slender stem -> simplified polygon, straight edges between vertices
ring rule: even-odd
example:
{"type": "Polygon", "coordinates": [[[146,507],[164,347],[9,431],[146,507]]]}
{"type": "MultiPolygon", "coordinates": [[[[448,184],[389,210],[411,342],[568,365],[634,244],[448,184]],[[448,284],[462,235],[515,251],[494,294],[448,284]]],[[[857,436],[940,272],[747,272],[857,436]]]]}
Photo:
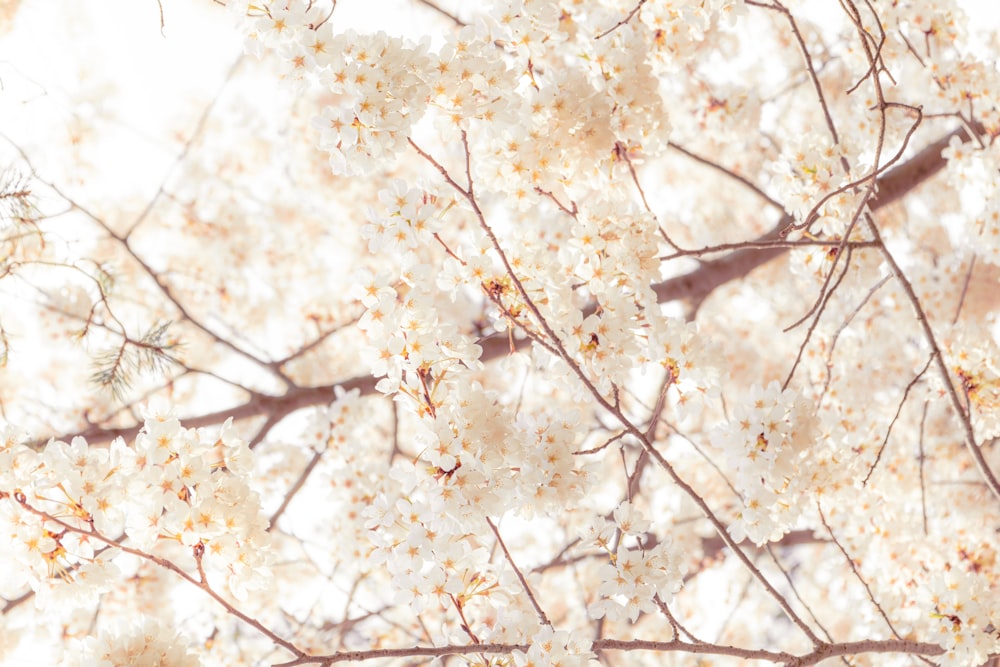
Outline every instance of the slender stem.
{"type": "Polygon", "coordinates": [[[868,598],[879,613],[896,639],[902,639],[880,603],[875,598],[872,589],[859,572],[854,560],[837,538],[831,527],[827,521],[820,502],[817,502],[817,509],[821,523],[830,536],[831,540],[844,557],[847,563],[855,577],[865,589],[868,598]]]}
{"type": "Polygon", "coordinates": [[[497,540],[504,554],[505,558],[514,571],[524,590],[528,598],[535,610],[542,624],[551,627],[552,625],[546,614],[539,604],[533,591],[521,571],[516,564],[502,539],[497,527],[489,517],[486,517],[486,521],[497,540]]]}

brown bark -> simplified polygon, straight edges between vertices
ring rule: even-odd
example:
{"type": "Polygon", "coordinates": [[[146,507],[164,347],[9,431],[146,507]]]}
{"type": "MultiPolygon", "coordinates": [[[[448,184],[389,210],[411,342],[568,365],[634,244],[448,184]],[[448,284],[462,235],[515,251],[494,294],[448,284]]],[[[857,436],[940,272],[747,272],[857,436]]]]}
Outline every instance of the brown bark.
{"type": "MultiPolygon", "coordinates": [[[[369,376],[359,376],[326,386],[294,388],[279,396],[252,394],[246,402],[226,409],[205,414],[181,417],[183,424],[189,428],[216,425],[231,417],[238,420],[261,417],[273,424],[301,408],[331,403],[334,397],[334,387],[339,385],[345,390],[360,389],[362,394],[374,394],[376,379],[369,376]]],[[[781,256],[788,251],[787,247],[739,249],[718,259],[704,262],[695,270],[653,286],[660,303],[683,299],[697,305],[719,287],[747,275],[756,268],[781,256]]],[[[887,172],[879,179],[876,193],[869,203],[871,210],[875,211],[897,201],[943,169],[946,163],[941,153],[954,135],[967,142],[971,137],[966,129],[961,128],[928,145],[913,157],[887,172]]],[[[122,428],[106,428],[96,425],[78,433],[59,436],[65,441],[79,434],[93,444],[109,441],[120,436],[128,440],[134,439],[141,425],[122,428]]],[[[481,361],[488,362],[509,353],[510,345],[507,336],[495,336],[478,341],[483,350],[481,361]]],[[[763,243],[780,239],[784,230],[793,222],[787,214],[770,230],[752,242],[763,243]]],[[[514,340],[515,347],[522,348],[528,345],[528,340],[514,340]]]]}

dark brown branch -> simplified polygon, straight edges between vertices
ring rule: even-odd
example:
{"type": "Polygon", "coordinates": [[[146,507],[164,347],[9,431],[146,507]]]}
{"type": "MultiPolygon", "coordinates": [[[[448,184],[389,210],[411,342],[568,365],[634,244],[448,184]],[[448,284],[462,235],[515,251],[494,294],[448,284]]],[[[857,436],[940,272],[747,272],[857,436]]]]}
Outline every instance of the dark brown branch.
{"type": "MultiPolygon", "coordinates": [[[[786,215],[770,230],[751,242],[754,247],[735,251],[719,259],[705,262],[690,272],[653,285],[660,303],[684,299],[697,304],[722,285],[744,277],[757,268],[785,254],[788,247],[773,247],[761,249],[761,245],[782,241],[782,233],[793,221],[786,215]]],[[[293,387],[283,395],[251,394],[245,403],[211,413],[182,417],[187,427],[202,427],[220,424],[229,417],[239,420],[265,416],[282,418],[300,409],[332,402],[334,386],[340,385],[346,390],[359,389],[363,395],[375,394],[376,379],[369,376],[359,376],[336,383],[315,387],[293,387]]],[[[926,147],[906,162],[890,170],[877,180],[877,190],[869,201],[869,208],[874,211],[892,204],[942,170],[946,163],[941,154],[953,136],[967,142],[971,137],[967,130],[960,128],[926,147]]],[[[139,430],[139,425],[122,428],[105,428],[95,425],[81,432],[57,436],[66,441],[79,434],[92,443],[107,442],[119,436],[131,441],[139,430]]],[[[510,353],[511,345],[506,337],[489,337],[477,341],[483,350],[481,361],[488,362],[510,353]]],[[[513,340],[513,347],[518,350],[528,345],[525,339],[513,340]]]]}
{"type": "MultiPolygon", "coordinates": [[[[755,269],[786,253],[788,248],[774,247],[769,249],[751,249],[736,251],[725,257],[705,263],[689,273],[669,279],[654,286],[659,302],[684,299],[698,305],[717,287],[745,276],[755,269]]],[[[885,173],[877,182],[876,191],[867,203],[872,212],[892,204],[942,170],[947,162],[940,154],[948,145],[952,137],[956,136],[963,141],[968,141],[971,137],[963,127],[926,147],[909,160],[885,173]]],[[[764,244],[784,239],[782,233],[794,222],[790,216],[784,216],[773,228],[751,242],[755,244],[764,244]]]]}

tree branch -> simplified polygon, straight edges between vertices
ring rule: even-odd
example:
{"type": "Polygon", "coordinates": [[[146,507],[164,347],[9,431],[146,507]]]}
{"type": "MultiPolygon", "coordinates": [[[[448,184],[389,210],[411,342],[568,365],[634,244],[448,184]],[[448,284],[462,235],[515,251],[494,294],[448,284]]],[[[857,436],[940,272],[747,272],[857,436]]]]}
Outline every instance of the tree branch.
{"type": "MultiPolygon", "coordinates": [[[[785,254],[789,247],[767,245],[784,240],[783,233],[793,222],[790,216],[784,216],[773,228],[751,242],[755,247],[738,250],[718,259],[704,262],[696,269],[652,286],[660,303],[684,299],[698,305],[718,287],[747,275],[755,269],[785,254]]],[[[242,404],[210,413],[181,417],[187,427],[204,427],[222,423],[228,417],[240,420],[264,416],[281,419],[300,409],[332,402],[334,386],[340,386],[347,390],[359,389],[362,395],[375,394],[376,379],[369,376],[357,376],[343,381],[317,387],[293,387],[281,395],[254,393],[242,404]]],[[[965,128],[960,128],[932,143],[904,163],[890,170],[877,180],[876,192],[869,201],[869,208],[874,211],[894,203],[942,170],[947,163],[941,154],[954,136],[966,142],[972,137],[965,128]]],[[[56,436],[60,440],[68,441],[79,434],[92,443],[107,442],[117,437],[132,440],[140,429],[139,424],[122,428],[106,428],[96,425],[80,432],[56,436]]],[[[481,360],[487,362],[508,354],[511,349],[508,337],[482,337],[478,342],[483,351],[481,360]]],[[[514,339],[514,349],[523,349],[529,342],[525,339],[514,339]]]]}

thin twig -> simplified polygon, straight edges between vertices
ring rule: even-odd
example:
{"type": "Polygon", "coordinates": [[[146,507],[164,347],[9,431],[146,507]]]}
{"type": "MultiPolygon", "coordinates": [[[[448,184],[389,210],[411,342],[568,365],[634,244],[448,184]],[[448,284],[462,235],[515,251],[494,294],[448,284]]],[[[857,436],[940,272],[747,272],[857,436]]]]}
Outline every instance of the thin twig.
{"type": "Polygon", "coordinates": [[[526,595],[534,608],[542,624],[551,627],[552,625],[544,611],[539,604],[535,595],[527,581],[508,550],[496,526],[490,518],[486,517],[485,519],[496,539],[504,554],[505,558],[514,571],[524,590],[526,595]]]}
{"type": "Polygon", "coordinates": [[[293,499],[303,487],[306,482],[319,463],[323,456],[324,451],[315,451],[312,457],[295,482],[289,490],[285,493],[281,503],[277,509],[271,516],[269,522],[268,531],[275,529],[278,521],[287,509],[293,499]]]}
{"type": "MultiPolygon", "coordinates": [[[[831,283],[836,260],[840,253],[838,251],[833,265],[828,272],[821,290],[820,298],[813,307],[815,314],[803,340],[799,346],[796,357],[782,386],[782,390],[787,389],[802,358],[809,342],[831,297],[836,290],[846,277],[850,267],[851,250],[848,250],[843,269],[837,279],[831,283]]],[[[782,331],[786,333],[801,321],[787,327],[782,331]]]]}
{"type": "Polygon", "coordinates": [[[749,241],[725,243],[696,249],[679,250],[674,253],[660,257],[660,261],[668,261],[683,257],[697,257],[732,250],[768,250],[777,248],[786,249],[805,247],[816,247],[839,248],[843,246],[850,249],[877,247],[876,243],[872,241],[848,241],[845,245],[842,239],[820,239],[777,240],[763,242],[749,241]]]}
{"type": "Polygon", "coordinates": [[[469,24],[460,19],[454,14],[444,9],[431,0],[415,0],[419,3],[429,8],[452,21],[458,27],[465,27],[469,24]]]}
{"type": "Polygon", "coordinates": [[[952,319],[952,325],[957,324],[959,317],[961,313],[970,283],[976,260],[976,255],[973,254],[963,282],[962,288],[954,316],[952,319]]]}
{"type": "Polygon", "coordinates": [[[887,428],[886,433],[877,453],[876,457],[864,479],[862,481],[862,487],[867,486],[868,482],[880,461],[884,450],[891,435],[892,430],[900,415],[910,392],[917,384],[929,368],[933,360],[933,356],[930,356],[923,367],[911,381],[907,384],[894,416],[887,428]]]}
{"type": "Polygon", "coordinates": [[[631,159],[628,154],[628,149],[620,142],[616,142],[614,151],[614,155],[623,160],[626,164],[633,182],[639,194],[645,209],[653,218],[657,223],[657,227],[662,237],[666,243],[677,251],[682,252],[681,248],[671,239],[653,211],[649,204],[631,159]]]}
{"type": "Polygon", "coordinates": [[[779,211],[784,211],[785,209],[782,203],[768,194],[762,189],[747,178],[724,166],[707,158],[697,154],[682,146],[672,142],[668,142],[668,147],[686,156],[699,163],[717,171],[737,181],[743,185],[772,206],[779,211]]]}
{"type": "Polygon", "coordinates": [[[844,557],[856,579],[859,581],[866,591],[868,598],[881,616],[896,639],[902,639],[879,602],[875,599],[874,594],[870,587],[858,570],[854,561],[848,553],[845,547],[840,543],[826,519],[819,501],[817,501],[817,510],[822,524],[830,536],[831,540],[844,557]]]}
{"type": "Polygon", "coordinates": [[[162,0],[156,0],[157,2],[159,13],[159,25],[161,36],[165,38],[165,26],[164,11],[163,7],[162,0]]]}
{"type": "Polygon", "coordinates": [[[636,6],[630,11],[628,15],[613,26],[605,31],[597,35],[594,39],[600,39],[604,37],[630,22],[633,17],[639,12],[647,0],[639,0],[636,6]]]}
{"type": "Polygon", "coordinates": [[[892,276],[888,275],[882,278],[872,287],[864,298],[852,312],[848,315],[832,337],[827,354],[826,363],[826,367],[827,373],[822,392],[816,402],[820,403],[828,391],[832,378],[833,357],[840,337],[854,319],[880,288],[890,280],[892,276]]]}
{"type": "MultiPolygon", "coordinates": [[[[793,15],[779,0],[773,0],[774,4],[773,8],[786,16],[804,59],[807,72],[811,81],[823,112],[826,124],[834,144],[839,144],[839,136],[815,68],[812,62],[812,58],[804,39],[793,15]]],[[[849,172],[849,166],[846,162],[846,158],[841,158],[845,170],[849,172]]]]}
{"type": "Polygon", "coordinates": [[[924,448],[925,423],[928,411],[929,401],[925,401],[923,407],[919,426],[918,441],[918,458],[921,501],[922,526],[925,537],[928,534],[928,523],[926,499],[925,478],[925,464],[926,458],[924,448]]]}
{"type": "Polygon", "coordinates": [[[764,550],[770,558],[772,562],[785,579],[793,595],[800,603],[829,642],[833,643],[833,639],[829,632],[823,625],[810,607],[801,596],[788,569],[781,563],[774,551],[771,544],[765,544],[764,550]]]}

